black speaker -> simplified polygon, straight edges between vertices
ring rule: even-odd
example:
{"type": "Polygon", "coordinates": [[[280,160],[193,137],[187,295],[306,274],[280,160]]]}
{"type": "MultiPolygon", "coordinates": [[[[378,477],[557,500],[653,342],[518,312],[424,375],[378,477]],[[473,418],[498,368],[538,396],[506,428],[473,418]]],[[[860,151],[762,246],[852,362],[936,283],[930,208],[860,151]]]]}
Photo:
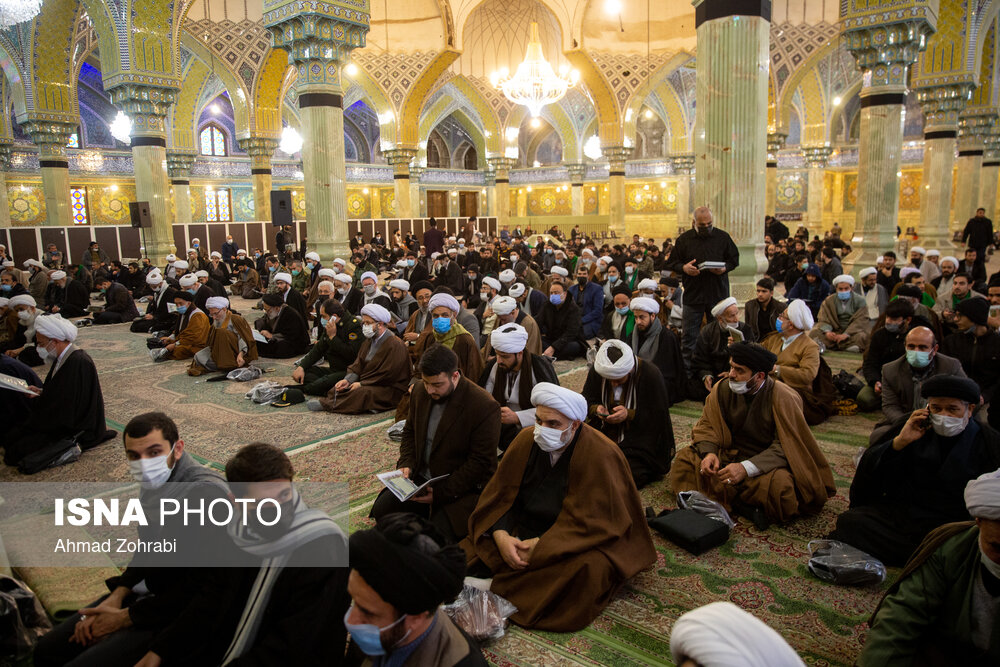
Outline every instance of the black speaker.
{"type": "Polygon", "coordinates": [[[270,194],[271,200],[271,209],[272,225],[278,227],[293,225],[292,199],[291,192],[286,190],[272,190],[270,194]]]}
{"type": "Polygon", "coordinates": [[[152,226],[148,202],[130,202],[129,205],[131,225],[134,228],[151,228],[152,226]]]}

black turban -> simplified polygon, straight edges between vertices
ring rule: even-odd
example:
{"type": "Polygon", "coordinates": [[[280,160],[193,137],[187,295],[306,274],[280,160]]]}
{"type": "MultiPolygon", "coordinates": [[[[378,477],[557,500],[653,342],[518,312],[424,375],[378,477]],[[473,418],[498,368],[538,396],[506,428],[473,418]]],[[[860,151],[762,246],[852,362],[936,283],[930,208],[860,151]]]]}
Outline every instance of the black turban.
{"type": "Polygon", "coordinates": [[[921,290],[918,286],[911,284],[900,284],[896,291],[897,296],[901,296],[913,298],[920,300],[923,294],[921,290]]]}
{"type": "Polygon", "coordinates": [[[954,398],[972,404],[978,404],[980,399],[980,389],[976,382],[970,379],[961,377],[941,375],[936,375],[923,382],[921,386],[921,395],[925,398],[937,397],[954,398]]]}
{"type": "Polygon", "coordinates": [[[430,282],[426,280],[421,280],[416,282],[411,285],[410,293],[414,295],[420,290],[426,289],[433,292],[434,288],[430,282]]]}
{"type": "Polygon", "coordinates": [[[456,545],[441,546],[445,541],[430,522],[411,513],[393,513],[381,518],[374,529],[355,532],[349,539],[349,556],[351,566],[380,597],[401,612],[412,615],[435,610],[440,604],[451,601],[462,591],[466,568],[464,551],[456,545]]]}
{"type": "Polygon", "coordinates": [[[285,303],[284,300],[283,295],[276,293],[266,293],[262,298],[263,303],[268,306],[272,307],[279,306],[285,303]]]}
{"type": "Polygon", "coordinates": [[[733,362],[751,369],[754,374],[762,372],[769,373],[773,368],[777,360],[777,356],[759,344],[744,341],[731,344],[728,349],[733,362]]]}
{"type": "Polygon", "coordinates": [[[612,291],[612,295],[614,296],[619,294],[623,294],[631,299],[633,292],[627,285],[623,284],[618,284],[612,291]]]}
{"type": "Polygon", "coordinates": [[[987,325],[989,314],[990,305],[985,299],[978,297],[973,297],[959,303],[955,308],[958,313],[967,317],[976,325],[983,326],[987,325]]]}

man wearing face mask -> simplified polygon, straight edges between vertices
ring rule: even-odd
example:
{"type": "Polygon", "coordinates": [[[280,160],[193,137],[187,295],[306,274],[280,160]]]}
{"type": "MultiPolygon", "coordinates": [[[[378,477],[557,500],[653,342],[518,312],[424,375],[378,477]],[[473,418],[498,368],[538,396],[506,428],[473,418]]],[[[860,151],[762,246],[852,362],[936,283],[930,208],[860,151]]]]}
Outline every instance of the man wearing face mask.
{"type": "Polygon", "coordinates": [[[198,376],[207,371],[229,371],[246,366],[257,357],[257,345],[249,325],[243,317],[231,311],[229,301],[224,297],[212,297],[207,301],[208,314],[212,325],[208,335],[207,346],[196,353],[187,375],[198,376]]]}
{"type": "Polygon", "coordinates": [[[111,324],[117,324],[132,321],[140,316],[134,300],[125,285],[102,276],[95,281],[95,285],[105,297],[105,306],[102,311],[94,314],[93,321],[94,325],[111,324]]]}
{"type": "Polygon", "coordinates": [[[169,286],[157,269],[146,276],[145,282],[153,292],[147,303],[146,312],[142,318],[134,321],[129,330],[134,333],[148,333],[154,331],[168,331],[174,328],[178,315],[174,312],[170,312],[169,305],[173,305],[173,298],[174,290],[169,286]]]}
{"type": "Polygon", "coordinates": [[[572,360],[584,354],[584,342],[582,338],[580,309],[573,300],[568,298],[568,294],[562,282],[553,282],[549,288],[549,299],[537,318],[542,337],[543,355],[562,360],[572,360]]]}
{"type": "Polygon", "coordinates": [[[635,325],[635,318],[630,307],[632,292],[624,285],[620,285],[614,288],[611,309],[604,317],[601,328],[598,333],[598,338],[604,341],[612,339],[627,341],[631,340],[635,325]]]}
{"type": "Polygon", "coordinates": [[[257,350],[260,357],[275,358],[289,358],[302,354],[309,348],[310,340],[307,324],[298,311],[283,301],[281,294],[267,294],[262,298],[265,309],[264,315],[255,322],[254,326],[267,341],[266,343],[258,341],[257,350]]]}
{"type": "Polygon", "coordinates": [[[464,285],[464,275],[461,267],[456,260],[457,252],[453,247],[447,254],[442,254],[438,256],[439,267],[434,281],[436,287],[446,287],[450,289],[453,294],[460,294],[464,285]]]}
{"type": "Polygon", "coordinates": [[[393,334],[390,328],[392,317],[388,310],[377,304],[370,304],[361,308],[362,333],[365,338],[354,361],[347,369],[346,375],[322,398],[308,400],[307,407],[314,412],[323,410],[344,414],[354,414],[380,412],[395,409],[406,392],[411,375],[411,365],[406,347],[400,339],[393,334]]]}
{"type": "Polygon", "coordinates": [[[0,350],[7,356],[18,359],[27,365],[33,367],[42,365],[43,361],[36,349],[35,333],[35,322],[41,311],[37,308],[34,300],[29,294],[21,294],[8,300],[8,309],[12,311],[15,327],[12,335],[9,340],[0,345],[0,350]]]}
{"type": "Polygon", "coordinates": [[[1000,471],[992,471],[967,483],[964,493],[965,507],[974,520],[947,524],[929,533],[914,554],[901,575],[885,595],[869,622],[870,628],[857,665],[864,667],[914,663],[932,658],[939,664],[996,664],[1000,657],[1000,649],[995,638],[997,624],[996,603],[1000,595],[1000,471]]]}
{"type": "Polygon", "coordinates": [[[232,236],[228,236],[221,247],[221,259],[230,267],[232,267],[235,260],[240,249],[238,243],[235,242],[232,236]]]}
{"type": "MultiPolygon", "coordinates": [[[[477,295],[478,305],[473,312],[477,321],[480,326],[480,338],[487,338],[492,331],[496,322],[496,318],[491,307],[492,301],[500,294],[502,286],[499,280],[493,276],[484,276],[480,284],[479,293],[477,295]]],[[[476,342],[481,342],[478,338],[476,342]]]]}
{"type": "Polygon", "coordinates": [[[299,291],[292,288],[292,276],[288,273],[280,272],[274,275],[274,283],[277,289],[275,293],[281,296],[283,302],[290,308],[296,311],[304,323],[308,321],[308,311],[305,299],[299,291]]]}
{"type": "Polygon", "coordinates": [[[82,282],[72,279],[64,270],[56,270],[50,276],[50,283],[47,295],[47,311],[54,313],[58,313],[67,318],[81,317],[86,315],[90,302],[90,297],[86,287],[82,282]]]}
{"type": "Polygon", "coordinates": [[[339,302],[329,298],[320,305],[320,328],[318,340],[304,357],[296,362],[292,377],[295,382],[300,383],[303,394],[315,396],[325,396],[334,385],[345,377],[348,368],[355,360],[365,338],[362,331],[362,322],[356,317],[350,316],[339,302]],[[327,363],[326,367],[319,365],[324,359],[327,363]]]}
{"type": "Polygon", "coordinates": [[[406,253],[404,259],[406,266],[403,271],[402,278],[413,284],[423,281],[428,281],[430,278],[430,274],[424,261],[420,261],[418,252],[411,250],[406,253]]]}
{"type": "Polygon", "coordinates": [[[939,375],[925,381],[921,389],[927,406],[914,410],[904,422],[899,422],[882,438],[869,447],[859,462],[850,491],[850,509],[838,517],[836,528],[829,536],[867,552],[890,566],[903,566],[929,531],[946,523],[969,519],[962,495],[968,481],[1000,467],[1000,434],[972,418],[973,411],[980,401],[980,388],[968,378],[939,375]]]}
{"type": "Polygon", "coordinates": [[[795,390],[768,376],[777,361],[777,356],[757,343],[739,342],[730,346],[730,371],[728,380],[716,383],[709,395],[701,416],[692,431],[692,446],[679,450],[669,472],[670,487],[674,493],[690,490],[699,491],[748,518],[762,531],[772,521],[785,522],[798,516],[816,514],[836,492],[832,472],[803,416],[801,400],[795,390]]]}
{"type": "Polygon", "coordinates": [[[634,320],[634,330],[624,341],[630,345],[636,357],[658,368],[662,376],[666,390],[666,406],[670,406],[685,399],[688,381],[683,362],[680,341],[674,332],[663,324],[659,316],[660,304],[654,299],[647,297],[636,297],[628,304],[634,320]]]}
{"type": "MultiPolygon", "coordinates": [[[[137,554],[122,573],[105,581],[110,593],[59,624],[36,644],[33,659],[37,667],[56,667],[67,664],[104,665],[111,667],[183,663],[194,665],[219,664],[227,644],[216,634],[223,616],[218,613],[218,602],[226,596],[219,577],[207,569],[180,567],[157,567],[147,554],[137,554]]],[[[159,505],[161,498],[196,504],[227,498],[228,491],[221,477],[207,466],[202,466],[186,454],[175,423],[163,413],[153,412],[134,416],[124,428],[123,438],[129,473],[141,485],[139,497],[144,506],[159,505]]],[[[234,558],[240,557],[223,527],[213,525],[180,527],[178,522],[138,528],[141,540],[160,540],[178,530],[185,530],[185,543],[204,553],[231,552],[234,558]]],[[[147,516],[155,515],[153,509],[146,509],[147,516]]]]}
{"type": "Polygon", "coordinates": [[[369,304],[375,303],[385,308],[394,314],[398,314],[397,306],[390,296],[380,289],[378,283],[378,277],[373,271],[367,271],[362,276],[360,281],[362,292],[361,302],[359,308],[369,304]]]}
{"type": "Polygon", "coordinates": [[[79,329],[72,323],[58,315],[41,315],[34,322],[36,347],[41,358],[52,363],[41,387],[30,387],[34,393],[30,414],[22,425],[8,432],[4,440],[4,464],[14,467],[27,455],[61,440],[72,438],[82,450],[90,449],[117,435],[116,431],[108,431],[104,416],[104,402],[96,367],[88,354],[74,345],[79,329]]]}
{"type": "Polygon", "coordinates": [[[191,294],[183,290],[173,293],[173,300],[179,317],[172,333],[168,336],[160,338],[159,343],[163,346],[158,349],[151,346],[150,355],[154,362],[160,362],[173,359],[180,360],[192,358],[197,352],[207,345],[211,324],[207,314],[195,305],[191,294]]]}
{"type": "Polygon", "coordinates": [[[655,561],[655,552],[628,464],[620,448],[587,424],[587,402],[578,392],[541,381],[530,394],[536,412],[534,429],[525,429],[514,439],[482,494],[469,522],[470,534],[461,544],[467,555],[470,575],[492,577],[489,589],[513,603],[519,609],[510,619],[523,627],[566,633],[584,628],[598,616],[622,584],[655,561]]]}
{"type": "Polygon", "coordinates": [[[11,270],[7,269],[0,273],[0,295],[9,298],[21,295],[30,294],[25,286],[21,284],[18,275],[11,270]]]}
{"type": "Polygon", "coordinates": [[[855,398],[860,410],[867,412],[881,409],[882,383],[882,370],[883,366],[905,355],[905,337],[911,326],[930,326],[926,319],[915,317],[913,305],[907,299],[895,299],[886,306],[884,325],[875,329],[872,334],[861,370],[867,384],[855,398]]]}
{"type": "Polygon", "coordinates": [[[603,288],[605,308],[610,308],[614,298],[614,291],[620,287],[625,288],[631,298],[632,290],[621,280],[618,266],[610,263],[605,273],[605,279],[603,284],[603,288]]]}
{"type": "MultiPolygon", "coordinates": [[[[956,309],[956,332],[946,337],[941,343],[941,353],[959,360],[966,375],[981,387],[984,405],[992,406],[992,400],[997,384],[1000,380],[1000,334],[988,327],[989,303],[983,298],[974,298],[961,302],[956,309]]],[[[996,410],[990,410],[990,426],[1000,423],[1000,404],[996,410]]]]}
{"type": "Polygon", "coordinates": [[[601,286],[590,281],[590,271],[585,265],[576,270],[576,283],[569,287],[568,298],[573,300],[581,311],[581,334],[584,339],[589,340],[596,337],[601,326],[603,318],[604,295],[601,286]]]}
{"type": "Polygon", "coordinates": [[[458,547],[448,544],[430,522],[412,514],[400,513],[386,516],[372,529],[357,531],[351,535],[349,543],[351,570],[347,589],[354,601],[343,621],[352,638],[346,664],[400,665],[408,667],[486,667],[487,663],[477,645],[439,607],[455,598],[462,589],[465,572],[464,556],[458,547]]]}
{"type": "Polygon", "coordinates": [[[823,301],[816,317],[817,326],[809,332],[809,337],[829,350],[842,350],[855,353],[864,352],[867,348],[869,325],[868,309],[865,298],[853,291],[855,281],[852,276],[844,274],[836,276],[833,280],[834,293],[823,301]]]}
{"type": "Polygon", "coordinates": [[[687,396],[693,400],[703,401],[708,395],[714,384],[729,377],[730,373],[730,346],[732,335],[729,328],[737,329],[743,336],[745,341],[752,342],[756,340],[750,327],[739,320],[740,309],[736,297],[728,297],[717,303],[711,310],[711,314],[714,319],[701,328],[691,363],[691,374],[688,385],[687,396]]]}
{"type": "Polygon", "coordinates": [[[933,332],[925,326],[912,326],[904,340],[905,355],[882,367],[882,418],[875,426],[869,440],[872,445],[882,441],[915,410],[925,408],[926,400],[922,393],[922,386],[929,378],[940,375],[966,376],[958,359],[939,353],[937,340],[933,332]]]}
{"type": "Polygon", "coordinates": [[[363,293],[352,285],[352,277],[345,272],[337,274],[334,278],[334,282],[336,287],[336,291],[334,298],[342,304],[347,312],[356,313],[360,312],[363,305],[363,293]]]}

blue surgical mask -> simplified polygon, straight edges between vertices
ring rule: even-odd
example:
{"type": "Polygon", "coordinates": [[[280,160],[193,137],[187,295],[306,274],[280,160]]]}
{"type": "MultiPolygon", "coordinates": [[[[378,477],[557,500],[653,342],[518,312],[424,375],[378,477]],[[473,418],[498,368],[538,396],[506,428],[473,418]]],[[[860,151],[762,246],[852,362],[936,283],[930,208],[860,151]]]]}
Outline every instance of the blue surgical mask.
{"type": "Polygon", "coordinates": [[[297,276],[300,275],[301,271],[301,270],[292,269],[291,273],[293,276],[297,276]]]}
{"type": "Polygon", "coordinates": [[[929,351],[907,350],[906,355],[907,362],[913,367],[918,368],[924,368],[929,365],[931,358],[929,351]]]}
{"type": "Polygon", "coordinates": [[[613,275],[609,275],[608,278],[609,282],[613,284],[617,282],[619,279],[619,275],[615,274],[613,275]]]}
{"type": "Polygon", "coordinates": [[[627,315],[630,310],[631,309],[628,306],[624,307],[619,307],[615,309],[618,314],[623,316],[627,315]]]}
{"type": "MultiPolygon", "coordinates": [[[[404,619],[405,615],[388,625],[382,628],[369,624],[352,624],[347,621],[353,608],[353,604],[344,617],[344,625],[356,645],[368,656],[378,656],[385,655],[386,651],[381,642],[381,632],[392,628],[404,619]]],[[[409,635],[408,631],[400,641],[402,641],[409,635]]]]}
{"type": "Polygon", "coordinates": [[[310,271],[314,269],[315,268],[315,264],[313,262],[309,262],[306,266],[310,271]]]}
{"type": "Polygon", "coordinates": [[[188,306],[177,306],[177,312],[182,314],[186,313],[188,306]]]}
{"type": "Polygon", "coordinates": [[[414,267],[415,265],[415,260],[413,259],[407,259],[406,261],[407,267],[414,267]]]}
{"type": "Polygon", "coordinates": [[[449,317],[434,317],[432,323],[433,329],[435,333],[444,335],[449,332],[453,323],[449,317]]]}
{"type": "Polygon", "coordinates": [[[2,291],[6,292],[10,292],[12,289],[12,285],[8,284],[3,284],[0,288],[2,291]]]}
{"type": "Polygon", "coordinates": [[[553,249],[549,248],[548,248],[545,250],[546,254],[553,254],[553,249]]]}
{"type": "Polygon", "coordinates": [[[563,299],[563,295],[559,294],[552,294],[549,298],[551,303],[558,306],[562,303],[563,299]]]}
{"type": "Polygon", "coordinates": [[[196,294],[197,290],[197,288],[190,288],[186,290],[189,294],[193,295],[196,294]]]}
{"type": "Polygon", "coordinates": [[[776,331],[780,334],[783,330],[783,326],[782,321],[779,317],[776,321],[775,326],[776,331]]]}
{"type": "Polygon", "coordinates": [[[325,328],[329,323],[329,319],[325,318],[321,318],[320,323],[323,328],[325,328]]]}
{"type": "Polygon", "coordinates": [[[838,291],[837,294],[838,298],[843,301],[851,300],[852,292],[850,291],[838,291]]]}
{"type": "Polygon", "coordinates": [[[275,272],[277,269],[277,267],[275,266],[269,266],[268,269],[269,272],[275,272]]]}

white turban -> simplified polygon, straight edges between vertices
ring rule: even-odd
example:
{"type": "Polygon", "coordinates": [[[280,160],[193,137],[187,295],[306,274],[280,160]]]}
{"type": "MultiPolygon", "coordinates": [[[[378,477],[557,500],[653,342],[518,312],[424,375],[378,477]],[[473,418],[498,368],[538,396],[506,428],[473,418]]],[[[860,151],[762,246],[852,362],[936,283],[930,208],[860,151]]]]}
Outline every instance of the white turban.
{"type": "Polygon", "coordinates": [[[179,278],[179,282],[180,286],[185,288],[193,286],[198,282],[197,277],[193,274],[185,274],[179,278]]]}
{"type": "Polygon", "coordinates": [[[920,270],[914,267],[910,266],[904,266],[900,271],[900,280],[904,280],[906,276],[913,274],[919,274],[920,270]]]}
{"type": "Polygon", "coordinates": [[[332,290],[337,289],[336,288],[333,282],[327,281],[323,280],[325,281],[321,281],[316,288],[320,288],[325,286],[332,291],[332,290]]]}
{"type": "Polygon", "coordinates": [[[367,279],[371,279],[377,283],[378,283],[378,276],[374,272],[370,271],[366,271],[361,275],[360,282],[362,282],[367,279]]]}
{"type": "Polygon", "coordinates": [[[410,288],[410,283],[403,279],[395,279],[389,282],[389,287],[397,289],[408,292],[410,288]]]}
{"type": "Polygon", "coordinates": [[[194,273],[194,275],[198,278],[208,278],[209,276],[208,272],[204,270],[200,270],[194,273]]]}
{"type": "Polygon", "coordinates": [[[332,278],[336,276],[337,272],[332,269],[328,268],[321,268],[318,273],[319,277],[328,277],[332,278]]]}
{"type": "Polygon", "coordinates": [[[34,266],[40,269],[46,269],[45,265],[41,261],[34,259],[25,260],[24,265],[27,269],[28,266],[34,266]]]}
{"type": "Polygon", "coordinates": [[[346,273],[340,273],[334,276],[334,281],[346,284],[351,284],[352,280],[351,276],[346,273]]]}
{"type": "Polygon", "coordinates": [[[238,249],[236,254],[238,255],[236,256],[241,256],[239,255],[245,256],[247,255],[247,251],[243,249],[238,249]]]}
{"type": "Polygon", "coordinates": [[[340,258],[335,258],[332,263],[334,265],[338,265],[342,267],[346,267],[346,262],[344,259],[340,258]]]}
{"type": "Polygon", "coordinates": [[[945,256],[940,259],[939,264],[943,264],[946,262],[950,262],[955,268],[957,270],[959,263],[958,259],[953,256],[945,256]]]}
{"type": "Polygon", "coordinates": [[[814,318],[807,304],[798,298],[790,302],[787,307],[785,313],[789,321],[798,329],[802,331],[810,331],[814,325],[814,318]]]}
{"type": "Polygon", "coordinates": [[[388,310],[379,304],[371,303],[361,308],[361,314],[366,315],[378,322],[388,324],[391,320],[391,316],[388,310]]]}
{"type": "Polygon", "coordinates": [[[880,264],[884,263],[884,256],[878,256],[876,259],[876,264],[880,264]]]}
{"type": "Polygon", "coordinates": [[[29,294],[21,294],[10,298],[9,305],[12,308],[19,306],[25,306],[36,307],[37,305],[36,300],[29,294]]]}
{"type": "Polygon", "coordinates": [[[910,249],[911,254],[913,251],[922,255],[926,255],[926,252],[924,248],[919,246],[915,246],[910,249]]]}
{"type": "Polygon", "coordinates": [[[516,354],[524,350],[529,337],[527,331],[522,326],[512,323],[500,327],[492,332],[490,336],[492,345],[495,350],[508,354],[516,354]]]}
{"type": "Polygon", "coordinates": [[[650,297],[636,297],[631,300],[630,305],[630,310],[640,310],[655,315],[659,313],[660,309],[659,303],[654,299],[650,297]]]}
{"type": "Polygon", "coordinates": [[[637,290],[651,290],[655,291],[658,289],[658,285],[656,281],[649,278],[647,278],[640,281],[637,286],[637,290]]]}
{"type": "Polygon", "coordinates": [[[189,267],[189,263],[184,260],[177,260],[173,263],[173,267],[177,270],[182,271],[186,271],[189,267]]]}
{"type": "Polygon", "coordinates": [[[224,309],[229,307],[229,300],[225,297],[218,296],[214,296],[206,299],[206,308],[213,308],[224,309]]]}
{"type": "Polygon", "coordinates": [[[175,254],[171,253],[166,256],[166,260],[169,264],[170,263],[176,262],[177,258],[175,254]]]}
{"type": "MultiPolygon", "coordinates": [[[[50,274],[50,280],[56,281],[61,280],[67,277],[66,272],[61,270],[56,270],[50,274]]],[[[160,274],[155,274],[158,275],[160,274]]]]}
{"type": "Polygon", "coordinates": [[[509,269],[500,272],[499,277],[501,283],[509,284],[514,282],[516,279],[516,275],[513,270],[509,269]]]}
{"type": "Polygon", "coordinates": [[[50,339],[69,342],[73,342],[77,337],[79,330],[73,323],[65,319],[60,314],[51,314],[36,318],[35,323],[35,331],[50,339]]]}
{"type": "Polygon", "coordinates": [[[568,277],[569,273],[567,269],[563,267],[559,266],[553,266],[550,273],[564,277],[568,277]]]}
{"type": "Polygon", "coordinates": [[[154,274],[158,275],[162,275],[159,267],[153,267],[149,272],[147,275],[151,275],[154,274]]]}
{"type": "Polygon", "coordinates": [[[714,667],[797,667],[805,665],[795,652],[778,633],[758,619],[730,602],[715,602],[683,614],[674,624],[670,638],[670,649],[674,663],[679,664],[688,658],[699,664],[714,667]]]}
{"type": "Polygon", "coordinates": [[[305,259],[312,260],[316,262],[320,262],[320,255],[313,251],[306,253],[305,259]]]}
{"type": "Polygon", "coordinates": [[[196,243],[200,243],[200,239],[198,238],[192,238],[191,240],[192,244],[196,243]]]}
{"type": "Polygon", "coordinates": [[[197,251],[193,248],[189,248],[187,252],[189,254],[197,254],[197,251]]]}
{"type": "Polygon", "coordinates": [[[439,252],[433,252],[431,255],[431,259],[433,260],[438,258],[442,254],[439,252]]]}
{"type": "Polygon", "coordinates": [[[930,249],[925,253],[925,257],[931,257],[935,256],[940,257],[940,251],[937,249],[930,249]]]}
{"type": "Polygon", "coordinates": [[[605,264],[609,266],[613,263],[613,259],[609,256],[605,255],[599,258],[599,261],[601,261],[605,263],[605,264]]]}
{"type": "MultiPolygon", "coordinates": [[[[840,283],[846,283],[852,287],[855,285],[855,280],[852,276],[845,274],[841,274],[834,278],[833,283],[834,287],[835,286],[840,283]]],[[[912,270],[917,271],[916,268],[912,270]]]]}
{"type": "Polygon", "coordinates": [[[572,420],[583,422],[587,416],[587,403],[582,395],[570,389],[546,382],[536,383],[532,390],[530,400],[535,407],[542,406],[552,408],[572,420]]]}
{"type": "Polygon", "coordinates": [[[274,276],[274,281],[282,281],[287,283],[290,285],[292,282],[292,278],[290,274],[286,272],[277,272],[274,276]]]}
{"type": "MultiPolygon", "coordinates": [[[[146,276],[145,282],[149,285],[153,286],[158,285],[163,282],[163,278],[159,273],[151,273],[146,276]]],[[[53,279],[58,279],[55,278],[53,273],[53,279]]]]}
{"type": "Polygon", "coordinates": [[[220,252],[216,251],[212,251],[210,254],[210,258],[213,259],[222,259],[222,256],[220,252]]]}
{"type": "Polygon", "coordinates": [[[874,267],[867,267],[862,269],[861,269],[859,273],[859,277],[863,279],[870,275],[876,274],[878,270],[874,267]]]}
{"type": "Polygon", "coordinates": [[[482,283],[498,291],[503,287],[498,280],[490,276],[488,276],[483,279],[482,283]]]}
{"type": "Polygon", "coordinates": [[[710,310],[713,317],[719,317],[728,307],[737,305],[737,299],[731,296],[719,302],[710,310]]]}
{"type": "Polygon", "coordinates": [[[15,265],[13,261],[8,259],[4,261],[2,265],[5,267],[14,267],[14,265],[15,265]]]}
{"type": "Polygon", "coordinates": [[[460,307],[459,303],[455,297],[449,294],[443,293],[435,293],[430,299],[428,303],[428,309],[431,313],[436,307],[446,307],[452,311],[456,316],[460,311],[460,307]]]}
{"type": "Polygon", "coordinates": [[[400,260],[396,262],[395,266],[398,268],[403,268],[403,269],[407,268],[407,263],[405,259],[400,259],[400,260]]]}
{"type": "Polygon", "coordinates": [[[594,252],[589,248],[584,248],[581,253],[581,256],[586,255],[590,255],[588,256],[594,257],[594,252]]]}
{"type": "Polygon", "coordinates": [[[490,303],[490,307],[496,315],[508,315],[517,307],[517,303],[515,299],[509,296],[498,296],[490,303]]]}
{"type": "Polygon", "coordinates": [[[516,299],[521,297],[525,292],[527,287],[522,283],[515,283],[508,288],[508,294],[516,299]]]}
{"type": "Polygon", "coordinates": [[[456,247],[451,247],[446,250],[448,255],[457,255],[458,251],[456,247]]]}
{"type": "Polygon", "coordinates": [[[594,362],[594,370],[604,379],[616,380],[624,378],[635,368],[635,356],[629,345],[617,339],[610,339],[601,345],[597,352],[594,362]],[[621,351],[621,355],[616,362],[612,362],[609,353],[612,348],[616,348],[621,351]]]}
{"type": "Polygon", "coordinates": [[[1000,520],[1000,469],[980,476],[976,479],[968,482],[964,492],[965,502],[970,515],[975,518],[980,518],[994,520],[1000,520]]]}

